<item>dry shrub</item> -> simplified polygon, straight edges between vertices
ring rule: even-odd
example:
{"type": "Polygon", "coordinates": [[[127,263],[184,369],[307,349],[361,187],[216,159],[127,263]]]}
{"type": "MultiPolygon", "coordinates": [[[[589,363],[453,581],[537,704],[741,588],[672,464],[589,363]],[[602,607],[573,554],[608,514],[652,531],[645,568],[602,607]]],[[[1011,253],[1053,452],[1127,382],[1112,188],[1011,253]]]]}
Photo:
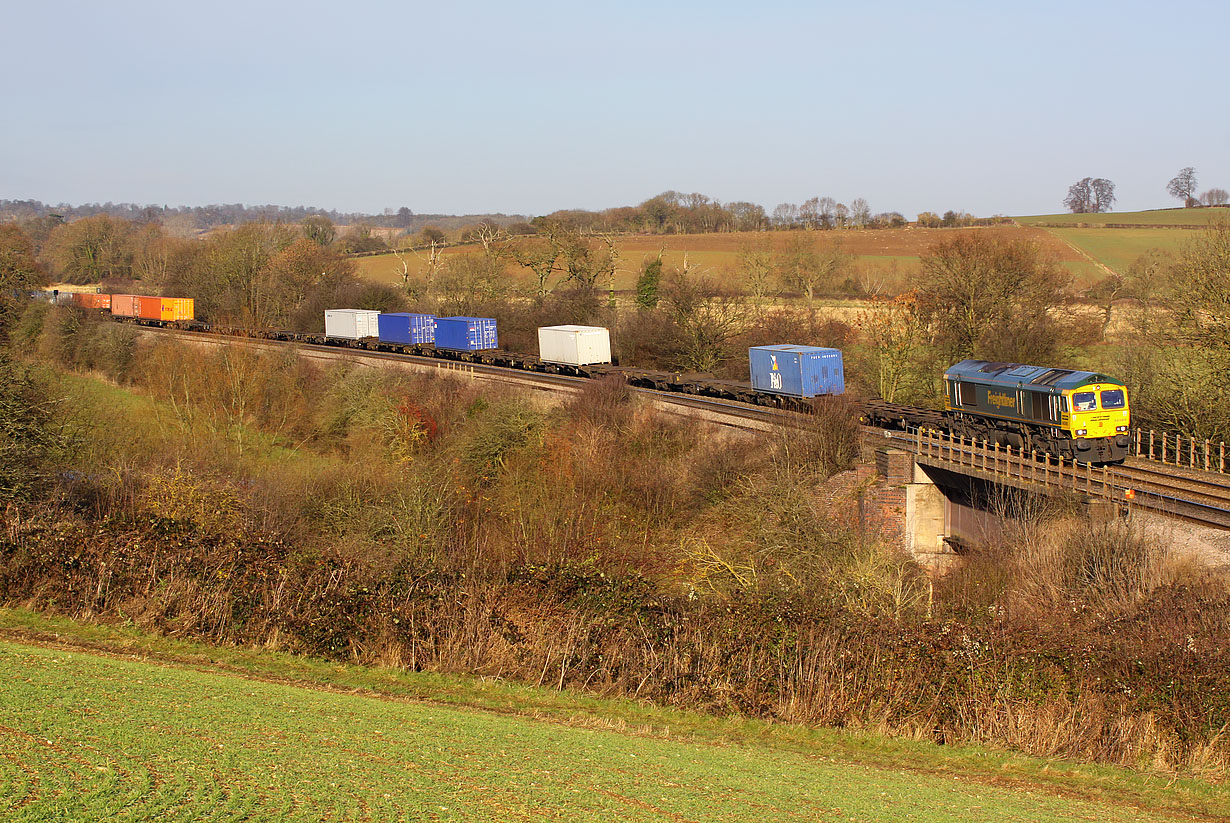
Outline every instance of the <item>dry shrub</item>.
{"type": "Polygon", "coordinates": [[[573,394],[564,407],[564,413],[569,420],[596,426],[604,426],[617,429],[629,426],[634,406],[633,394],[622,375],[611,374],[584,383],[579,391],[573,394]]]}
{"type": "Polygon", "coordinates": [[[822,479],[852,468],[860,455],[862,439],[858,413],[853,403],[844,396],[816,397],[809,413],[801,417],[799,426],[785,426],[776,430],[775,461],[784,470],[803,470],[817,475],[822,479]]]}
{"type": "Polygon", "coordinates": [[[492,398],[473,383],[370,370],[298,375],[273,361],[211,360],[170,344],[153,347],[138,368],[174,425],[108,433],[89,463],[102,489],[91,509],[9,508],[0,514],[0,601],[137,622],[152,629],[226,643],[260,644],[343,660],[485,674],[702,708],[953,742],[973,740],[1048,755],[1225,775],[1230,759],[1225,728],[1230,719],[1230,590],[1223,576],[1178,564],[1129,526],[1078,527],[1037,517],[939,583],[929,619],[926,582],[911,563],[859,535],[824,505],[818,484],[854,455],[858,428],[840,403],[822,404],[804,430],[746,440],[710,438],[704,427],[625,400],[618,386],[591,385],[595,411],[578,404],[545,415],[520,398],[492,398]],[[307,397],[296,459],[269,459],[269,448],[238,451],[235,420],[252,444],[286,428],[263,405],[307,397]],[[406,397],[438,422],[437,434],[401,455],[395,425],[406,397]]]}

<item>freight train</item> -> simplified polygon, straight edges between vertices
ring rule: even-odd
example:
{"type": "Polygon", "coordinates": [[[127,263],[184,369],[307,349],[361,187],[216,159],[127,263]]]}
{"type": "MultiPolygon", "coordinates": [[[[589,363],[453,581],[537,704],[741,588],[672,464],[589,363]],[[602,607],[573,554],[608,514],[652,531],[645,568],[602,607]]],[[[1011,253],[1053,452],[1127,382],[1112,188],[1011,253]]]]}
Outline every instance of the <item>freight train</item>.
{"type": "MultiPolygon", "coordinates": [[[[152,298],[128,295],[73,295],[72,302],[133,322],[250,337],[394,352],[531,371],[595,378],[616,373],[632,386],[805,411],[811,408],[814,397],[844,394],[843,356],[838,349],[785,345],[749,348],[750,383],[631,368],[612,363],[608,330],[598,327],[562,326],[539,329],[539,356],[499,350],[495,319],[341,309],[326,311],[325,334],[248,330],[208,324],[194,320],[192,299],[152,298]]],[[[950,367],[944,375],[945,403],[942,411],[871,400],[858,403],[863,423],[906,431],[923,428],[1094,464],[1123,463],[1129,452],[1130,411],[1124,383],[1102,373],[968,359],[950,367]]]]}

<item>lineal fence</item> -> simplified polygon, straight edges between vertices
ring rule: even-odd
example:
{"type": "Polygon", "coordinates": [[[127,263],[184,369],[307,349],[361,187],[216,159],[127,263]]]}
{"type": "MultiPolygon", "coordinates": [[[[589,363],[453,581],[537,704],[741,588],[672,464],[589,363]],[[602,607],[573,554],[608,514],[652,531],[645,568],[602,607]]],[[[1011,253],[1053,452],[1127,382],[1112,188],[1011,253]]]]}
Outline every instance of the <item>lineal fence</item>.
{"type": "Polygon", "coordinates": [[[1072,491],[1086,496],[1115,500],[1126,487],[1119,475],[1112,467],[1078,463],[1071,459],[1032,450],[1016,449],[983,439],[970,438],[939,431],[919,429],[915,433],[916,454],[925,457],[1024,483],[1039,484],[1072,491]]]}
{"type": "Polygon", "coordinates": [[[1227,471],[1227,448],[1225,442],[1213,442],[1207,439],[1203,441],[1176,433],[1149,431],[1135,428],[1131,452],[1134,456],[1174,466],[1223,473],[1227,471]]]}

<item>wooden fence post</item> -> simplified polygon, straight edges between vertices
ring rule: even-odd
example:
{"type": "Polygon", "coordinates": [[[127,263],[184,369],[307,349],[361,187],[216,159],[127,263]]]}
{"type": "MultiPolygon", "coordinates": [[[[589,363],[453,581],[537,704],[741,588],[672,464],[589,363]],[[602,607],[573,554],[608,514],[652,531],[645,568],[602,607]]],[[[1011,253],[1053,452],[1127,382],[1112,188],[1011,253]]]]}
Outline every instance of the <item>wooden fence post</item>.
{"type": "Polygon", "coordinates": [[[1150,430],[1149,443],[1149,459],[1154,459],[1154,430],[1150,430]]]}

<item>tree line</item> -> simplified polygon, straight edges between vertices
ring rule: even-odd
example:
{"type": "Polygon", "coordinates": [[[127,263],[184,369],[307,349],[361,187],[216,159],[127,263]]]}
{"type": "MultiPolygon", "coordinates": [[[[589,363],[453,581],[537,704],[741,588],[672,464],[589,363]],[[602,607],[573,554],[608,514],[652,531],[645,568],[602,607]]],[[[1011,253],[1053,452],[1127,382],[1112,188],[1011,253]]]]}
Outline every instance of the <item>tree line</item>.
{"type": "Polygon", "coordinates": [[[894,295],[875,266],[861,264],[843,250],[840,233],[800,232],[749,237],[741,246],[732,273],[665,264],[661,255],[623,262],[614,233],[588,233],[568,222],[539,221],[534,234],[517,235],[487,223],[472,230],[473,249],[445,256],[441,245],[395,251],[403,266],[399,285],[363,282],[326,217],[311,216],[299,224],[250,223],[197,240],[169,236],[158,224],[135,223],[101,215],[30,232],[14,222],[0,225],[0,261],[8,291],[5,300],[40,282],[100,283],[104,290],[195,297],[199,319],[254,327],[319,332],[324,309],[338,306],[496,317],[507,347],[533,352],[538,326],[571,323],[610,326],[626,364],[744,379],[746,346],[784,342],[848,348],[855,389],[902,403],[937,403],[938,375],[964,357],[1101,369],[1128,380],[1140,419],[1154,425],[1215,438],[1230,438],[1230,389],[1218,375],[1230,374],[1230,324],[1223,299],[1230,290],[1230,226],[1214,224],[1173,257],[1155,251],[1141,256],[1125,274],[1113,274],[1078,295],[1067,270],[1035,244],[979,232],[955,233],[924,253],[910,289],[894,295]],[[856,297],[868,301],[856,319],[827,317],[814,302],[823,297],[856,297]],[[637,273],[635,295],[616,298],[615,274],[632,266],[637,273]],[[1093,363],[1093,346],[1114,343],[1093,363]]]}
{"type": "MultiPolygon", "coordinates": [[[[909,221],[898,211],[873,212],[867,200],[858,197],[846,204],[827,196],[810,198],[801,203],[780,203],[769,213],[763,206],[745,201],[722,202],[703,194],[668,191],[650,198],[635,206],[624,206],[597,211],[577,210],[560,210],[531,221],[534,226],[550,223],[592,232],[624,232],[648,234],[684,234],[763,231],[771,229],[791,230],[877,229],[905,227],[909,221]]],[[[918,222],[929,227],[987,225],[1008,220],[1008,218],[977,218],[962,212],[950,210],[941,218],[929,211],[918,215],[918,222]]]]}
{"type": "Polygon", "coordinates": [[[0,199],[0,222],[47,220],[53,222],[69,222],[89,217],[108,216],[138,223],[160,223],[173,233],[184,234],[202,232],[215,228],[253,222],[276,222],[295,223],[310,217],[323,217],[335,224],[418,231],[431,223],[451,229],[481,222],[508,223],[526,220],[525,216],[496,214],[454,215],[434,213],[417,214],[407,207],[385,210],[379,214],[347,212],[308,206],[217,204],[198,206],[173,206],[129,203],[45,204],[37,200],[0,199]]]}

